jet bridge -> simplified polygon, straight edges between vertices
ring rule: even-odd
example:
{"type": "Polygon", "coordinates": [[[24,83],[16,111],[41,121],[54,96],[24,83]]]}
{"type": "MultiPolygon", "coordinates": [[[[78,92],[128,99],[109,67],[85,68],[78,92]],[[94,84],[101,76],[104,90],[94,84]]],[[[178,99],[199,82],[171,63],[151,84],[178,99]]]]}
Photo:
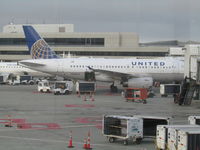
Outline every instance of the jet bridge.
{"type": "Polygon", "coordinates": [[[174,102],[179,104],[180,105],[190,105],[192,101],[193,98],[200,99],[200,45],[186,45],[185,48],[185,57],[184,74],[185,78],[182,82],[181,87],[181,93],[174,96],[174,102]]]}

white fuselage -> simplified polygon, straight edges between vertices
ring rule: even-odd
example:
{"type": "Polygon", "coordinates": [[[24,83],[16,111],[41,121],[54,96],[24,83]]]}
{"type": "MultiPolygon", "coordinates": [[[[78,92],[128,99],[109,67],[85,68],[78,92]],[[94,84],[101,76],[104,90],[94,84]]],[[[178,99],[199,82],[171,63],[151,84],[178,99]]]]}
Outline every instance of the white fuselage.
{"type": "Polygon", "coordinates": [[[26,67],[24,67],[20,65],[19,66],[17,62],[0,62],[0,74],[6,74],[11,75],[9,74],[16,75],[29,75],[37,77],[41,77],[52,76],[48,74],[47,73],[39,72],[35,70],[30,69],[26,67]]]}
{"type": "Polygon", "coordinates": [[[45,72],[51,74],[58,75],[67,78],[75,79],[84,80],[85,76],[85,72],[90,71],[89,67],[94,69],[108,71],[113,73],[113,75],[109,75],[105,73],[99,72],[95,72],[95,77],[97,81],[104,81],[111,82],[117,80],[119,80],[118,76],[115,76],[115,73],[119,73],[128,74],[132,75],[133,77],[137,76],[138,77],[152,77],[156,81],[163,81],[168,82],[179,81],[183,80],[184,76],[184,62],[180,60],[170,59],[116,59],[94,58],[66,58],[64,59],[38,59],[26,60],[20,61],[20,64],[35,70],[45,72]],[[43,64],[39,66],[27,65],[26,62],[34,64],[34,63],[39,64],[43,64]]]}

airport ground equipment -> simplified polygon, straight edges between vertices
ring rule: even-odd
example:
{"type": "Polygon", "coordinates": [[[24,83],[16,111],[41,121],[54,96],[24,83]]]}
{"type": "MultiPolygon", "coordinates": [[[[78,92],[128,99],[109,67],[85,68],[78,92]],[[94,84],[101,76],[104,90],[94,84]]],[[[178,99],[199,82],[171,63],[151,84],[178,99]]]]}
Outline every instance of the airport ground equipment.
{"type": "Polygon", "coordinates": [[[189,124],[196,125],[200,125],[200,116],[189,116],[188,119],[189,124]]]}
{"type": "Polygon", "coordinates": [[[38,84],[38,90],[39,92],[43,92],[47,93],[52,91],[50,83],[48,80],[41,80],[43,81],[39,81],[38,84]]]}
{"type": "Polygon", "coordinates": [[[80,94],[87,93],[95,93],[96,89],[96,83],[94,82],[78,81],[76,83],[76,93],[80,94]]]}
{"type": "Polygon", "coordinates": [[[137,144],[141,143],[142,139],[145,138],[151,138],[156,136],[156,129],[157,125],[165,125],[169,124],[169,118],[158,117],[148,116],[122,116],[108,115],[104,115],[103,120],[103,125],[102,132],[104,136],[106,136],[111,143],[118,139],[121,139],[126,146],[130,140],[136,142],[137,144]]]}
{"type": "Polygon", "coordinates": [[[53,86],[52,92],[53,90],[54,95],[61,95],[59,94],[66,95],[71,94],[73,90],[73,82],[71,81],[56,81],[53,86]]]}
{"type": "Polygon", "coordinates": [[[0,84],[6,84],[7,82],[7,80],[8,76],[6,75],[0,75],[0,84]]]}
{"type": "Polygon", "coordinates": [[[170,150],[177,150],[178,146],[179,137],[178,133],[180,130],[195,131],[200,131],[200,126],[191,126],[191,125],[187,127],[174,127],[168,128],[168,135],[167,139],[168,137],[167,144],[167,148],[170,150]]]}
{"type": "Polygon", "coordinates": [[[11,77],[8,81],[8,84],[13,85],[17,85],[21,84],[26,85],[32,85],[36,82],[33,80],[33,77],[29,75],[19,75],[11,77]]]}
{"type": "Polygon", "coordinates": [[[196,89],[196,81],[190,78],[185,77],[181,86],[181,92],[180,94],[176,94],[174,97],[174,102],[179,104],[180,105],[190,105],[192,101],[194,93],[196,89]]]}
{"type": "Polygon", "coordinates": [[[160,84],[160,93],[162,97],[170,95],[179,94],[181,91],[181,85],[179,84],[160,84]]]}
{"type": "Polygon", "coordinates": [[[29,75],[21,75],[20,78],[20,83],[23,84],[28,84],[33,85],[34,83],[33,77],[29,75]]]}
{"type": "Polygon", "coordinates": [[[178,133],[178,141],[177,139],[178,143],[177,150],[199,150],[200,148],[200,130],[193,131],[189,130],[179,130],[178,133]]]}
{"type": "Polygon", "coordinates": [[[126,88],[125,91],[125,99],[128,101],[140,101],[144,103],[148,102],[146,100],[148,96],[148,92],[146,88],[126,88]]]}
{"type": "Polygon", "coordinates": [[[136,142],[136,143],[140,143],[143,137],[142,124],[143,124],[142,122],[143,120],[139,118],[123,116],[105,115],[103,118],[103,127],[102,129],[103,135],[107,137],[110,143],[112,143],[119,139],[123,140],[124,145],[126,145],[128,144],[128,140],[131,141],[129,140],[136,142]]]}
{"type": "MultiPolygon", "coordinates": [[[[178,128],[178,129],[182,128],[195,127],[200,127],[196,125],[159,125],[157,126],[156,137],[156,149],[159,150],[165,150],[167,149],[168,139],[168,129],[171,128],[178,128]]],[[[170,134],[169,135],[170,137],[170,134]]]]}

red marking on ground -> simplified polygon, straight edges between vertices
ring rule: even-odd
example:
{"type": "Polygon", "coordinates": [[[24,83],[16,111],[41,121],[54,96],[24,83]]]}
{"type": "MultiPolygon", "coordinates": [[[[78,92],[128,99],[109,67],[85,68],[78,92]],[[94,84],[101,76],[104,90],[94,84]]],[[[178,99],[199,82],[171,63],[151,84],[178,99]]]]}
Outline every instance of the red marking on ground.
{"type": "Polygon", "coordinates": [[[39,130],[54,129],[61,129],[61,128],[58,124],[54,123],[21,123],[23,124],[18,124],[18,128],[21,129],[32,129],[39,130]]]}
{"type": "Polygon", "coordinates": [[[69,104],[71,105],[65,105],[65,107],[73,107],[86,108],[95,107],[95,105],[91,104],[82,104],[78,105],[74,104],[69,104]]]}
{"type": "Polygon", "coordinates": [[[0,124],[4,123],[2,124],[10,123],[10,122],[18,124],[25,123],[25,119],[0,119],[0,124]]]}
{"type": "Polygon", "coordinates": [[[96,124],[96,126],[95,127],[99,129],[102,129],[102,124],[96,124]]]}
{"type": "Polygon", "coordinates": [[[75,122],[79,123],[88,124],[94,124],[96,128],[101,129],[102,128],[101,119],[103,118],[97,117],[86,117],[84,118],[79,118],[75,119],[75,122]]]}

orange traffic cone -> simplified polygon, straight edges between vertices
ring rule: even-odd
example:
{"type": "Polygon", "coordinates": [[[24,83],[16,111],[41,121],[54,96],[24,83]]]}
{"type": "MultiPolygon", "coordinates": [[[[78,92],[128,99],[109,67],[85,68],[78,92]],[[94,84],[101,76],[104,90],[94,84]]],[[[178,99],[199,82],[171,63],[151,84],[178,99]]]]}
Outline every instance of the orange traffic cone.
{"type": "Polygon", "coordinates": [[[70,131],[70,139],[68,144],[68,148],[73,148],[74,146],[73,147],[72,136],[72,131],[70,131]]]}
{"type": "Polygon", "coordinates": [[[84,142],[83,148],[86,149],[87,149],[87,139],[85,137],[84,142]]]}
{"type": "Polygon", "coordinates": [[[89,130],[88,135],[87,148],[87,150],[92,150],[90,143],[90,132],[89,130]]]}

